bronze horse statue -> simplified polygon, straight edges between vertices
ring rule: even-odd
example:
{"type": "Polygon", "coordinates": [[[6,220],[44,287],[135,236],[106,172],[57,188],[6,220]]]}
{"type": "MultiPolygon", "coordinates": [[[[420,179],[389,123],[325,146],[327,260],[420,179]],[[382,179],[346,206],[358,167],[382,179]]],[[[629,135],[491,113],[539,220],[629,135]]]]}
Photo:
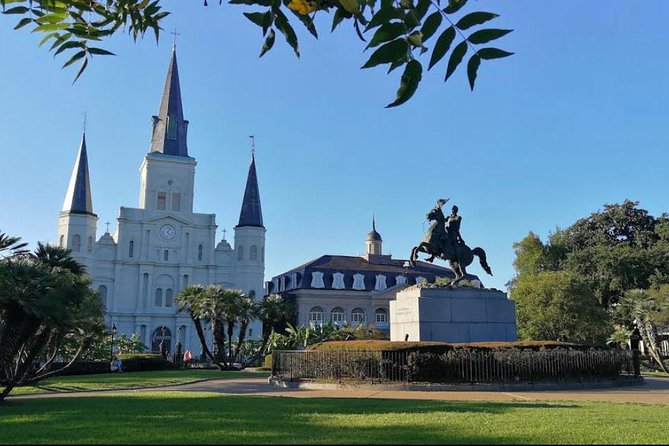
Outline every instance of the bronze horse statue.
{"type": "Polygon", "coordinates": [[[450,267],[455,274],[455,278],[451,281],[451,285],[455,285],[467,275],[466,269],[473,261],[473,256],[478,256],[482,267],[489,275],[492,275],[491,269],[487,263],[485,251],[479,247],[471,249],[465,244],[454,242],[446,230],[445,225],[446,219],[440,207],[436,207],[427,214],[427,219],[434,222],[430,227],[421,243],[413,248],[411,252],[410,261],[411,267],[415,266],[415,263],[418,258],[418,253],[421,252],[431,255],[426,261],[432,263],[435,257],[449,262],[450,267]]]}

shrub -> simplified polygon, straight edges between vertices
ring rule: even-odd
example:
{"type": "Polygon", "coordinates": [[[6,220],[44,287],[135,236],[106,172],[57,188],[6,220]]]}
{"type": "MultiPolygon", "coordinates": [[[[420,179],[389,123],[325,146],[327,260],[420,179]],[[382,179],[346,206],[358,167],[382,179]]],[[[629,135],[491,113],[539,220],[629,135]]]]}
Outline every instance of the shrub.
{"type": "Polygon", "coordinates": [[[129,372],[175,369],[179,367],[177,365],[164,359],[161,355],[157,354],[141,353],[129,353],[125,354],[120,354],[119,357],[121,359],[123,370],[129,372]]]}

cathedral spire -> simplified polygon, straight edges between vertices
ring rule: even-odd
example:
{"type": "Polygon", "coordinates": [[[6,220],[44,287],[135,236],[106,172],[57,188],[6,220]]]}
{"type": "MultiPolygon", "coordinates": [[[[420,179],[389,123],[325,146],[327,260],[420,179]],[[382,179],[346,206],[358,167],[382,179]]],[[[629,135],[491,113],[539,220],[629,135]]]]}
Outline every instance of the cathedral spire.
{"type": "Polygon", "coordinates": [[[255,154],[252,154],[251,164],[249,169],[243,201],[240,214],[239,222],[237,227],[247,226],[258,227],[264,227],[263,222],[259,191],[255,163],[255,154]]]}
{"type": "Polygon", "coordinates": [[[150,152],[156,152],[170,155],[188,157],[187,142],[187,133],[188,121],[184,120],[180,88],[176,51],[176,45],[172,50],[172,55],[169,67],[159,110],[158,116],[153,116],[153,131],[150,152]]]}
{"type": "Polygon", "coordinates": [[[90,185],[85,134],[84,131],[70,181],[64,202],[62,212],[67,212],[81,214],[86,214],[95,215],[93,212],[90,185]]]}

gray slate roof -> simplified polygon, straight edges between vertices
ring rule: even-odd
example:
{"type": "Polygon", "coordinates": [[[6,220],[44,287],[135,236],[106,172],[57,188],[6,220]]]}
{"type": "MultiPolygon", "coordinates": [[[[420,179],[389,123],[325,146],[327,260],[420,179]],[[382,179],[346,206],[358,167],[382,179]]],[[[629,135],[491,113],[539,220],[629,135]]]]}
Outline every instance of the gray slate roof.
{"type": "Polygon", "coordinates": [[[96,215],[93,212],[88,165],[85,134],[84,132],[73,170],[68,188],[63,205],[62,212],[96,215]]]}
{"type": "Polygon", "coordinates": [[[184,119],[176,53],[176,48],[173,48],[172,56],[168,70],[158,116],[153,116],[153,131],[150,152],[154,152],[170,155],[188,157],[187,140],[187,135],[188,121],[184,119]]]}
{"type": "Polygon", "coordinates": [[[244,196],[240,213],[239,221],[237,227],[247,226],[258,227],[264,227],[263,222],[261,205],[255,163],[255,156],[253,155],[249,169],[244,196]]]}

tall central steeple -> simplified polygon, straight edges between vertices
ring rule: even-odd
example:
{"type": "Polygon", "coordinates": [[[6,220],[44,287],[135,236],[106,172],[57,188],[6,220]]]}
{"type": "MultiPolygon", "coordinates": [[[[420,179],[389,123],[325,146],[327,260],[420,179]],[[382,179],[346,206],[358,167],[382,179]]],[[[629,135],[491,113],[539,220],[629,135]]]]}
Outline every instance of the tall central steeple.
{"type": "Polygon", "coordinates": [[[150,152],[154,153],[156,152],[176,156],[188,157],[187,140],[187,135],[188,121],[184,120],[176,53],[176,46],[174,46],[159,110],[158,116],[153,116],[153,131],[150,152]]]}
{"type": "Polygon", "coordinates": [[[253,153],[250,168],[249,169],[243,201],[238,224],[239,227],[249,226],[254,227],[263,227],[264,229],[262,214],[256,169],[255,162],[255,157],[253,153]]]}
{"type": "Polygon", "coordinates": [[[68,212],[80,214],[89,214],[95,216],[93,212],[90,185],[90,180],[88,166],[86,142],[85,133],[83,133],[81,142],[62,209],[62,212],[68,212]]]}

